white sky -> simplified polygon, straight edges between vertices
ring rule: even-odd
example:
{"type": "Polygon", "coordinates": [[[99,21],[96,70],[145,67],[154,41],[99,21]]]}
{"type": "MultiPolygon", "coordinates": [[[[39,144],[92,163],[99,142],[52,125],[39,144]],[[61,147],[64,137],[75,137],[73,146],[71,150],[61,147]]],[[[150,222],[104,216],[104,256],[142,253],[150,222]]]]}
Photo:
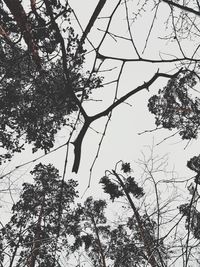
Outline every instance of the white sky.
{"type": "MultiPolygon", "coordinates": [[[[142,131],[155,128],[154,120],[154,116],[148,112],[147,104],[149,99],[156,91],[167,83],[167,79],[158,79],[150,88],[150,93],[145,90],[128,99],[127,104],[123,104],[115,109],[105,137],[102,145],[100,154],[93,171],[91,187],[85,196],[86,197],[91,194],[101,195],[103,191],[99,189],[98,182],[105,170],[113,168],[116,162],[120,160],[127,161],[133,163],[141,156],[141,151],[148,145],[157,144],[175,131],[161,130],[151,133],[146,133],[142,135],[137,135],[142,131]]],[[[193,140],[186,150],[183,150],[187,142],[180,140],[179,134],[157,146],[155,152],[161,155],[165,154],[169,154],[169,166],[176,169],[177,173],[181,176],[194,175],[186,166],[186,162],[193,156],[198,154],[199,141],[193,140]]],[[[134,62],[136,63],[126,63],[120,82],[119,91],[119,96],[124,94],[139,85],[153,76],[158,69],[168,71],[173,70],[174,66],[167,63],[161,66],[157,64],[143,63],[134,62]]],[[[83,143],[80,168],[77,176],[71,174],[70,170],[73,162],[73,144],[71,147],[67,176],[77,177],[80,184],[80,194],[82,194],[87,186],[89,177],[89,170],[97,151],[98,145],[101,135],[96,134],[93,130],[89,130],[85,138],[83,143]]],[[[156,20],[146,51],[146,57],[153,58],[158,57],[160,52],[177,56],[177,45],[157,38],[166,35],[165,27],[164,23],[168,15],[169,10],[167,5],[163,4],[156,20]]],[[[136,55],[128,41],[116,42],[111,38],[107,38],[101,50],[102,54],[120,57],[134,58],[136,55]]],[[[115,88],[114,84],[108,86],[95,92],[92,98],[99,99],[103,99],[103,102],[88,102],[84,105],[89,115],[92,115],[108,106],[113,96],[115,88]]],[[[134,39],[137,47],[140,51],[144,48],[145,39],[151,23],[152,17],[151,13],[143,12],[141,17],[132,25],[134,39]]],[[[92,13],[98,1],[90,0],[84,1],[72,0],[68,2],[75,11],[83,28],[85,28],[92,13]]],[[[29,147],[24,153],[15,156],[14,160],[10,163],[2,166],[2,172],[6,172],[15,167],[37,157],[41,152],[31,155],[29,147]]],[[[122,19],[126,13],[119,11],[116,15],[111,26],[111,32],[119,35],[128,36],[126,20],[122,19]]],[[[47,163],[52,162],[62,173],[63,169],[66,148],[65,147],[45,157],[42,162],[47,163]]],[[[90,40],[97,45],[102,33],[96,28],[105,29],[107,19],[100,19],[94,26],[89,36],[90,40]]],[[[117,67],[114,71],[104,73],[106,74],[105,82],[115,79],[121,62],[108,60],[103,64],[102,69],[106,69],[117,67]]],[[[20,176],[23,181],[27,181],[27,176],[29,171],[35,164],[25,166],[16,171],[12,177],[20,176]],[[26,175],[21,174],[26,171],[26,175]]],[[[70,132],[67,128],[58,133],[57,145],[65,143],[67,139],[66,134],[70,132]]],[[[100,16],[108,16],[117,2],[113,0],[106,5],[100,16]]],[[[91,125],[97,131],[102,133],[106,118],[102,118],[91,125]]],[[[88,69],[90,68],[94,54],[91,54],[87,62],[88,69]]],[[[190,45],[190,48],[184,50],[188,53],[194,49],[190,45]]],[[[166,55],[163,55],[164,58],[171,58],[166,55]]],[[[138,167],[133,164],[133,169],[138,167]]]]}
{"type": "MultiPolygon", "coordinates": [[[[117,161],[121,160],[131,162],[133,170],[139,175],[140,171],[135,161],[141,157],[141,150],[147,151],[145,146],[151,146],[153,142],[157,144],[173,132],[166,130],[160,130],[156,132],[137,135],[142,131],[155,128],[154,120],[154,116],[148,112],[147,103],[149,98],[160,88],[167,83],[167,79],[159,79],[150,88],[150,93],[145,90],[135,95],[127,101],[132,107],[127,104],[123,104],[115,109],[104,140],[102,145],[100,154],[93,171],[91,186],[85,195],[86,197],[92,194],[99,197],[103,196],[101,188],[98,184],[99,180],[104,174],[105,169],[113,169],[117,161]]],[[[186,166],[187,161],[192,157],[199,154],[199,150],[200,140],[195,140],[184,150],[187,141],[182,141],[178,135],[169,139],[155,147],[155,153],[159,155],[168,154],[169,158],[169,170],[176,169],[178,177],[186,177],[194,175],[186,166]]],[[[70,170],[73,162],[73,147],[71,144],[71,151],[69,159],[69,165],[67,169],[67,178],[76,177],[80,184],[80,195],[82,195],[88,184],[89,175],[89,171],[97,150],[101,135],[96,134],[93,130],[89,130],[84,140],[82,150],[80,169],[78,175],[71,174],[70,170]]],[[[119,95],[122,95],[146,81],[157,71],[159,65],[137,63],[127,63],[120,81],[119,95]]],[[[176,55],[178,50],[176,44],[162,41],[157,36],[165,36],[165,31],[164,22],[167,17],[169,11],[167,5],[163,4],[150,39],[146,52],[147,57],[158,57],[159,51],[176,55]]],[[[100,50],[103,54],[129,58],[136,57],[133,48],[125,40],[118,44],[111,38],[107,38],[102,50],[100,50]]],[[[86,103],[86,109],[90,115],[94,114],[109,105],[110,101],[113,98],[114,88],[112,84],[95,92],[93,98],[104,99],[104,102],[90,102],[86,103]]],[[[72,0],[68,2],[75,11],[84,29],[97,3],[97,0],[72,0]]],[[[143,49],[145,40],[152,18],[145,13],[142,14],[147,18],[141,17],[133,26],[133,35],[135,36],[136,44],[140,51],[143,49]]],[[[53,163],[62,173],[64,164],[66,147],[64,147],[42,159],[42,163],[53,163]]],[[[37,157],[41,152],[31,155],[29,147],[26,152],[16,156],[13,161],[9,164],[2,166],[2,173],[6,172],[18,165],[37,157]]],[[[119,11],[111,28],[117,34],[128,34],[125,19],[123,22],[119,11]]],[[[11,180],[19,179],[27,182],[27,178],[30,179],[28,173],[33,167],[35,163],[22,167],[11,175],[11,180]]],[[[102,34],[96,28],[103,29],[105,20],[102,19],[96,24],[89,36],[90,39],[96,46],[102,34]]],[[[119,62],[107,61],[102,68],[118,67],[115,71],[106,73],[106,81],[112,80],[116,74],[116,70],[119,70],[119,62]]],[[[102,13],[102,16],[107,16],[117,2],[116,0],[108,1],[102,13]]],[[[67,139],[65,135],[70,132],[65,128],[58,135],[56,143],[58,145],[65,143],[67,139]]],[[[106,118],[102,118],[91,125],[94,129],[101,132],[106,118]]],[[[159,68],[161,71],[174,69],[172,65],[167,64],[159,68]]],[[[185,40],[185,50],[188,54],[193,48],[185,40]]],[[[89,69],[93,54],[91,54],[87,65],[89,69]]],[[[7,213],[7,205],[2,210],[7,213]]],[[[188,194],[186,188],[184,193],[188,194]]]]}

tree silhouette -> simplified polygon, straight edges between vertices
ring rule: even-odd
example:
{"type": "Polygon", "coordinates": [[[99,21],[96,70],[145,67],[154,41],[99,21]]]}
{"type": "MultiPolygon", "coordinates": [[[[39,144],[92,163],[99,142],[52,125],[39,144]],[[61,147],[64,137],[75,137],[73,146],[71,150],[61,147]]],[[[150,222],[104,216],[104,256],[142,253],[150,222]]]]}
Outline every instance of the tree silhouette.
{"type": "MultiPolygon", "coordinates": [[[[72,1],[56,0],[1,0],[0,6],[0,164],[9,160],[17,153],[23,152],[27,144],[31,145],[33,153],[40,149],[44,150],[44,155],[16,166],[14,170],[33,162],[66,145],[66,156],[64,160],[64,169],[61,180],[57,171],[52,165],[37,164],[33,172],[34,184],[25,183],[19,200],[12,208],[12,217],[0,231],[0,262],[9,266],[61,266],[61,252],[65,251],[67,259],[71,259],[73,255],[88,257],[93,266],[154,266],[168,266],[179,263],[181,257],[183,267],[189,267],[193,258],[198,263],[199,231],[198,189],[199,181],[199,155],[188,161],[188,167],[198,174],[184,181],[166,180],[162,177],[156,180],[156,173],[165,173],[158,166],[156,171],[145,161],[143,165],[145,180],[141,183],[137,182],[136,175],[132,175],[130,163],[122,163],[120,172],[117,168],[107,171],[100,181],[104,192],[112,200],[97,200],[92,197],[87,198],[84,204],[75,204],[77,183],[72,180],[65,182],[66,171],[72,146],[74,150],[72,172],[78,173],[82,157],[82,149],[91,149],[83,142],[90,129],[99,133],[93,126],[99,119],[106,118],[97,150],[90,168],[89,188],[93,169],[98,158],[113,112],[144,90],[147,95],[152,88],[159,90],[151,95],[147,104],[150,112],[155,116],[156,130],[163,128],[171,130],[176,129],[181,138],[189,141],[198,138],[200,109],[199,92],[199,23],[200,7],[198,1],[145,0],[133,1],[108,1],[102,0],[96,1],[90,15],[84,10],[85,30],[72,1]],[[106,212],[108,204],[115,204],[122,199],[129,208],[123,223],[119,219],[116,225],[109,223],[106,212]],[[178,204],[171,199],[162,204],[169,184],[179,190],[177,183],[186,183],[192,200],[177,199],[178,204]],[[55,147],[57,133],[65,127],[69,130],[63,145],[55,147]],[[145,191],[146,182],[153,190],[152,200],[145,191]],[[126,81],[127,68],[131,71],[131,88],[126,81]],[[95,105],[95,113],[90,109],[89,100],[95,105]],[[95,91],[102,92],[99,99],[95,99],[95,91]],[[137,75],[141,67],[141,80],[137,75]],[[97,106],[101,99],[103,106],[97,106]],[[166,190],[160,189],[163,183],[166,190]],[[163,84],[157,85],[161,79],[163,84]],[[188,186],[190,180],[194,181],[188,186]]],[[[151,158],[150,162],[154,165],[157,161],[151,158]]],[[[128,120],[127,125],[132,123],[128,118],[123,118],[128,120]]],[[[3,174],[2,179],[8,174],[3,174]]]]}
{"type": "Polygon", "coordinates": [[[8,151],[1,155],[2,160],[10,159],[15,152],[21,152],[26,142],[33,145],[33,152],[42,149],[47,153],[53,148],[55,140],[55,135],[62,126],[68,125],[67,116],[74,112],[78,112],[76,121],[73,127],[73,134],[79,120],[83,121],[82,127],[72,143],[74,147],[74,157],[73,172],[78,172],[81,156],[82,142],[90,127],[94,122],[103,117],[108,117],[108,122],[114,109],[132,96],[144,89],[148,89],[160,77],[172,79],[182,72],[182,67],[171,74],[157,71],[150,79],[118,98],[117,93],[120,79],[126,63],[131,62],[164,63],[168,62],[187,61],[187,58],[172,60],[162,60],[143,58],[136,46],[133,38],[129,21],[129,7],[127,1],[123,5],[129,36],[128,40],[132,45],[137,55],[136,59],[119,58],[102,54],[100,50],[107,35],[111,35],[109,28],[122,2],[117,2],[108,18],[106,29],[97,47],[91,45],[96,55],[92,70],[84,74],[82,70],[84,65],[86,51],[83,47],[99,16],[106,5],[104,1],[99,1],[81,37],[76,34],[71,22],[72,14],[80,25],[78,19],[68,2],[60,1],[30,1],[26,6],[18,0],[12,1],[1,1],[1,59],[1,86],[2,90],[1,99],[1,146],[8,151]],[[92,90],[102,86],[102,79],[97,73],[99,68],[106,60],[112,60],[122,62],[118,78],[116,80],[116,90],[115,97],[108,107],[94,115],[90,115],[85,109],[83,102],[88,99],[92,90]],[[98,60],[102,61],[96,72],[96,66],[98,60]]]}
{"type": "Polygon", "coordinates": [[[177,128],[182,139],[188,139],[197,138],[200,124],[199,123],[199,98],[193,99],[192,95],[188,93],[188,88],[194,88],[197,83],[195,73],[189,72],[185,72],[177,78],[170,80],[165,88],[161,90],[159,90],[158,95],[155,95],[149,99],[149,110],[155,115],[156,119],[156,125],[159,126],[161,125],[165,128],[172,130],[173,128],[177,128]]]}
{"type": "Polygon", "coordinates": [[[76,189],[77,183],[72,180],[63,183],[60,178],[57,169],[51,165],[46,165],[38,164],[31,173],[34,178],[34,184],[24,183],[21,195],[19,200],[12,208],[12,216],[9,222],[1,230],[1,234],[3,241],[1,249],[1,255],[5,257],[5,263],[7,255],[9,263],[8,266],[26,266],[30,267],[39,266],[59,266],[59,255],[56,253],[62,249],[60,248],[67,247],[67,240],[66,236],[72,234],[76,229],[76,224],[78,223],[78,219],[75,215],[75,211],[73,205],[75,199],[78,195],[76,189]],[[60,204],[65,215],[63,215],[60,224],[59,221],[59,210],[60,204]],[[60,202],[60,193],[61,185],[63,188],[62,198],[60,202]],[[59,229],[59,238],[58,235],[58,227],[59,229]]]}

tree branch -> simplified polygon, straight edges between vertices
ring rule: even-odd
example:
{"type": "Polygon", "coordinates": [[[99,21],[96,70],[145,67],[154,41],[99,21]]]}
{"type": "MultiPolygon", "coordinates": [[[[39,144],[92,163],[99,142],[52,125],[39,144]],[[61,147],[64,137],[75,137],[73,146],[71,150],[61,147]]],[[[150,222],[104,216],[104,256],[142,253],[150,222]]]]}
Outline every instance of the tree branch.
{"type": "Polygon", "coordinates": [[[154,74],[154,75],[149,81],[144,83],[143,85],[139,86],[120,98],[103,111],[91,117],[87,116],[87,118],[85,118],[85,122],[78,136],[73,144],[74,144],[74,162],[73,166],[72,171],[73,172],[77,173],[79,168],[81,156],[81,148],[83,139],[91,123],[100,118],[109,115],[110,112],[115,108],[125,101],[130,97],[140,91],[144,89],[148,89],[159,77],[170,78],[174,78],[178,76],[178,75],[182,70],[181,68],[179,71],[172,75],[158,72],[154,74]]]}
{"type": "Polygon", "coordinates": [[[94,24],[98,17],[98,16],[103,8],[106,2],[106,0],[99,0],[99,1],[90,19],[84,32],[83,33],[83,34],[80,41],[80,45],[82,45],[85,41],[86,38],[94,24]]]}
{"type": "Polygon", "coordinates": [[[184,6],[169,0],[161,0],[164,2],[168,4],[179,8],[180,9],[185,11],[188,12],[192,13],[198,16],[200,16],[200,12],[193,9],[187,6],[184,6]]]}
{"type": "Polygon", "coordinates": [[[5,3],[16,21],[18,26],[20,29],[26,43],[31,53],[33,59],[39,69],[41,69],[41,60],[38,53],[38,48],[34,40],[31,30],[31,25],[29,22],[25,11],[19,0],[4,0],[5,3]]]}
{"type": "Polygon", "coordinates": [[[114,176],[115,176],[124,192],[129,203],[132,209],[137,222],[141,238],[143,242],[146,252],[148,256],[148,260],[151,266],[153,267],[157,267],[158,265],[156,260],[153,254],[153,251],[152,246],[153,246],[152,242],[151,237],[147,231],[146,230],[141,219],[141,217],[135,205],[134,204],[132,199],[126,189],[124,183],[120,177],[116,172],[115,170],[112,170],[114,176]]]}
{"type": "Polygon", "coordinates": [[[63,38],[59,28],[55,20],[51,6],[48,0],[44,0],[48,15],[49,15],[51,20],[52,26],[56,32],[57,40],[60,43],[62,54],[63,69],[64,71],[66,83],[65,86],[67,91],[68,89],[69,93],[79,108],[81,113],[82,114],[84,118],[86,118],[88,117],[81,103],[76,96],[73,90],[72,84],[71,84],[68,72],[67,61],[67,54],[65,46],[65,42],[63,38]]]}
{"type": "Polygon", "coordinates": [[[174,74],[170,75],[171,74],[159,73],[160,72],[155,73],[153,77],[147,82],[144,82],[144,84],[140,86],[139,86],[128,93],[122,97],[112,104],[106,109],[104,111],[97,114],[92,117],[91,116],[92,121],[96,120],[104,116],[106,116],[115,108],[125,101],[130,97],[140,91],[144,89],[148,89],[159,77],[169,78],[173,78],[177,77],[180,72],[181,74],[182,69],[179,70],[179,71],[174,74]]]}
{"type": "Polygon", "coordinates": [[[77,173],[79,168],[80,163],[81,153],[82,142],[85,135],[92,121],[89,116],[89,118],[85,121],[85,122],[75,141],[73,142],[74,146],[74,162],[73,166],[72,171],[73,172],[77,173]]]}
{"type": "Polygon", "coordinates": [[[99,249],[101,257],[102,263],[102,267],[106,267],[106,263],[104,253],[101,242],[99,234],[98,228],[94,219],[93,215],[91,215],[91,219],[94,226],[94,230],[96,235],[99,249]]]}

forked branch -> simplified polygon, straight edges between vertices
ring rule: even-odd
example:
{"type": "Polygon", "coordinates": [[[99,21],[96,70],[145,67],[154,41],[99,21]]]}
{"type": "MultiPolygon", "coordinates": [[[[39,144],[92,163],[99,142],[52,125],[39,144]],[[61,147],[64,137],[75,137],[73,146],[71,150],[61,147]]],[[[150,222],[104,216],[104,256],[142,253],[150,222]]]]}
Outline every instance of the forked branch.
{"type": "Polygon", "coordinates": [[[91,123],[105,116],[108,116],[110,112],[111,112],[118,106],[122,103],[124,102],[130,97],[144,89],[149,89],[150,86],[160,77],[171,79],[176,77],[181,73],[182,69],[179,70],[179,71],[171,75],[169,74],[156,72],[153,76],[148,82],[146,82],[132,90],[117,100],[107,108],[103,111],[93,116],[89,117],[89,116],[85,118],[85,121],[83,126],[74,143],[74,162],[72,170],[73,172],[77,173],[79,168],[81,156],[81,148],[83,139],[91,123]]]}

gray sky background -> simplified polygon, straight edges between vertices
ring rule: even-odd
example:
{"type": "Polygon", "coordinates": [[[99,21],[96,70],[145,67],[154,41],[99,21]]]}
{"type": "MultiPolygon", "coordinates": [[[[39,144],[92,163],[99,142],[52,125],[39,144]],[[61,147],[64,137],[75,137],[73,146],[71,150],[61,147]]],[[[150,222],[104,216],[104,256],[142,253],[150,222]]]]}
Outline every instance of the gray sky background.
{"type": "MultiPolygon", "coordinates": [[[[97,187],[100,195],[98,183],[100,177],[102,177],[104,170],[113,168],[116,162],[120,160],[131,162],[134,170],[138,168],[134,161],[141,157],[141,151],[145,149],[145,146],[152,146],[153,141],[155,145],[171,134],[175,133],[175,131],[159,130],[155,132],[138,135],[138,133],[155,128],[154,120],[154,116],[148,112],[147,104],[149,98],[167,83],[167,79],[162,78],[156,81],[150,88],[150,93],[146,90],[140,92],[132,97],[125,103],[115,109],[108,127],[107,132],[102,145],[99,157],[94,167],[91,184],[91,188],[87,192],[86,196],[92,194],[97,194],[97,187]]],[[[155,147],[155,153],[160,155],[169,154],[169,168],[175,168],[180,177],[194,174],[186,167],[187,160],[199,153],[199,141],[195,140],[190,143],[184,151],[187,141],[182,141],[178,134],[155,147]]],[[[159,67],[161,71],[174,71],[174,66],[167,63],[162,65],[156,64],[134,62],[136,63],[126,63],[119,85],[119,96],[123,95],[149,79],[153,76],[159,67]]],[[[162,58],[171,58],[167,54],[178,56],[180,54],[176,44],[159,39],[167,34],[164,23],[168,15],[168,7],[163,3],[159,12],[144,56],[151,58],[159,58],[159,53],[162,52],[162,58]]],[[[80,193],[84,191],[87,186],[89,177],[89,170],[97,151],[98,145],[101,135],[90,129],[84,140],[83,144],[80,169],[78,175],[76,176],[70,172],[73,160],[73,145],[71,145],[67,177],[77,177],[80,184],[80,193]]],[[[107,37],[101,50],[102,54],[128,58],[134,58],[136,55],[130,42],[124,40],[116,42],[111,38],[107,37]]],[[[102,100],[101,102],[86,102],[85,107],[88,113],[92,115],[108,106],[113,97],[115,88],[115,83],[95,91],[91,98],[102,100]]],[[[144,12],[132,26],[132,31],[137,48],[141,51],[144,46],[146,37],[152,20],[152,13],[144,12]]],[[[68,2],[75,11],[84,29],[98,1],[90,0],[84,1],[72,0],[68,2]]],[[[3,174],[25,162],[38,157],[42,152],[31,155],[29,146],[24,153],[15,156],[11,163],[3,165],[1,169],[3,174]]],[[[126,14],[120,10],[116,15],[111,26],[111,31],[116,34],[124,36],[128,36],[126,20],[122,18],[126,14]]],[[[42,159],[42,162],[47,163],[52,162],[58,168],[62,174],[64,162],[66,147],[64,147],[42,159]]],[[[110,81],[116,78],[120,67],[120,62],[116,61],[107,60],[102,66],[101,70],[116,68],[112,71],[102,72],[99,74],[105,75],[104,82],[110,81]]],[[[97,29],[105,29],[107,19],[100,19],[94,26],[88,37],[96,46],[103,33],[97,29]]],[[[11,175],[11,180],[15,180],[15,176],[20,176],[20,180],[27,181],[27,175],[35,163],[24,166],[11,175]]],[[[55,147],[60,145],[66,142],[69,129],[63,129],[58,135],[55,147]]],[[[108,16],[117,2],[113,0],[106,5],[102,12],[101,17],[108,16]]],[[[102,133],[106,118],[102,118],[93,124],[90,126],[97,131],[102,133]]],[[[92,53],[87,57],[86,66],[90,70],[95,55],[92,53]]],[[[187,45],[187,41],[185,41],[185,51],[189,53],[195,48],[187,45]]],[[[90,48],[86,42],[86,47],[90,48]]],[[[81,30],[77,27],[77,31],[81,30]]]]}
{"type": "MultiPolygon", "coordinates": [[[[199,154],[200,140],[194,140],[184,149],[188,141],[182,141],[178,134],[156,146],[156,144],[176,131],[160,130],[151,133],[137,134],[147,130],[155,129],[154,116],[148,112],[147,104],[149,98],[167,83],[167,79],[159,79],[150,88],[150,92],[145,90],[135,95],[125,103],[115,109],[108,127],[101,149],[100,154],[93,170],[91,186],[87,191],[84,197],[91,195],[98,197],[104,196],[98,183],[100,178],[103,176],[106,169],[112,169],[119,160],[130,162],[136,176],[143,173],[136,162],[141,156],[141,150],[148,154],[148,150],[147,146],[155,145],[155,153],[161,156],[168,153],[169,170],[175,170],[177,176],[181,179],[194,175],[186,166],[187,161],[192,157],[199,154]]],[[[72,144],[66,178],[76,177],[79,181],[80,195],[82,195],[88,184],[89,176],[89,170],[96,154],[101,135],[90,129],[84,140],[82,150],[80,170],[77,176],[71,173],[71,169],[73,161],[73,146],[72,144]]],[[[122,95],[146,81],[150,79],[159,68],[162,71],[174,71],[174,65],[167,64],[162,66],[137,62],[135,63],[127,63],[120,81],[119,90],[119,96],[122,95]]],[[[158,57],[161,51],[163,58],[171,57],[163,54],[180,55],[176,44],[158,39],[159,36],[165,36],[165,27],[164,22],[166,19],[169,11],[167,5],[163,4],[161,9],[158,14],[158,18],[156,22],[145,53],[145,57],[158,57]]],[[[132,47],[128,42],[123,40],[117,44],[112,38],[107,38],[101,50],[102,54],[131,58],[136,57],[132,47]]],[[[102,99],[102,102],[86,102],[85,107],[89,114],[94,114],[108,106],[113,97],[115,88],[113,84],[94,92],[92,98],[97,99],[102,99]]],[[[142,51],[152,18],[152,15],[143,12],[143,16],[138,18],[135,24],[132,25],[134,39],[139,50],[142,51]]],[[[97,4],[97,0],[72,0],[68,2],[75,11],[83,28],[85,28],[89,18],[97,4]]],[[[32,155],[30,146],[24,153],[15,156],[13,160],[8,164],[2,165],[1,170],[3,174],[16,166],[42,155],[41,151],[32,155]]],[[[16,193],[18,193],[19,184],[24,181],[30,181],[29,171],[34,167],[35,162],[19,169],[10,175],[10,181],[14,183],[13,187],[17,189],[16,193]]],[[[43,163],[53,163],[59,170],[62,175],[65,157],[66,147],[64,147],[42,159],[43,163]]],[[[118,12],[111,27],[112,31],[116,34],[128,36],[126,21],[122,19],[123,12],[118,12]]],[[[105,72],[105,82],[115,79],[120,67],[119,62],[107,60],[102,66],[102,70],[117,67],[116,70],[105,72]]],[[[95,25],[88,37],[96,46],[102,35],[102,34],[97,28],[105,29],[106,20],[100,19],[95,25]]],[[[56,142],[56,147],[66,142],[69,129],[63,129],[58,135],[56,142]]],[[[90,126],[97,131],[102,133],[106,118],[102,118],[90,126]]],[[[102,16],[107,16],[118,1],[112,0],[107,3],[102,13],[102,16]]],[[[90,68],[94,58],[94,54],[92,53],[88,56],[86,67],[90,68]]],[[[185,41],[184,51],[189,54],[194,48],[185,41]]],[[[5,204],[2,210],[5,214],[9,213],[8,208],[10,204],[5,204]]],[[[187,194],[187,189],[183,187],[183,194],[187,194]]],[[[8,177],[3,182],[9,183],[8,177]]]]}

